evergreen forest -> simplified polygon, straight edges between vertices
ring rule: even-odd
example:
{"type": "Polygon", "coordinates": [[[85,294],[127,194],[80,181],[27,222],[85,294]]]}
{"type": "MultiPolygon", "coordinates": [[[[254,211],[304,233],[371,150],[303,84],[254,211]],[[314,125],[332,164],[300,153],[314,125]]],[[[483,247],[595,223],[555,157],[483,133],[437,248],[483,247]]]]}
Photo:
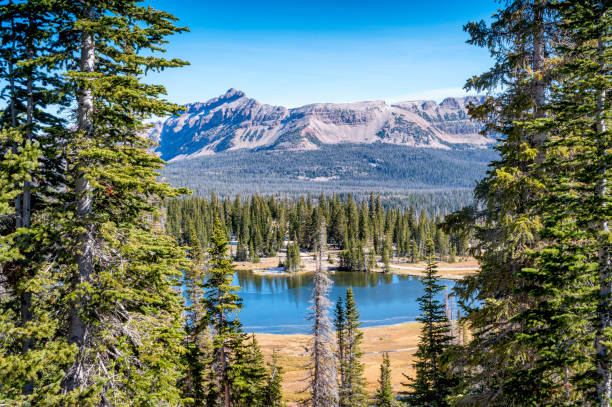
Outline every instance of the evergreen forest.
{"type": "Polygon", "coordinates": [[[210,199],[195,197],[169,200],[166,204],[166,231],[182,245],[193,246],[193,237],[197,237],[197,243],[207,248],[217,218],[221,223],[226,233],[234,238],[236,246],[233,255],[237,261],[257,261],[262,257],[273,257],[283,253],[288,260],[292,250],[311,252],[316,248],[321,223],[325,225],[328,248],[338,250],[341,269],[353,271],[369,271],[380,261],[386,265],[395,258],[403,258],[412,263],[418,262],[424,259],[426,241],[429,236],[433,239],[438,260],[454,262],[457,258],[469,255],[470,235],[462,231],[445,233],[440,216],[429,217],[423,208],[418,215],[412,206],[405,210],[386,207],[380,196],[370,195],[368,200],[357,203],[350,195],[345,201],[335,194],[327,198],[324,194],[313,200],[310,196],[297,199],[280,199],[275,197],[254,195],[244,200],[239,197],[218,199],[214,193],[210,199]]]}
{"type": "MultiPolygon", "coordinates": [[[[497,2],[498,11],[486,21],[464,22],[469,44],[489,52],[492,66],[466,80],[465,89],[487,95],[483,104],[469,106],[470,117],[484,124],[482,132],[497,137],[496,151],[484,172],[483,157],[466,150],[467,163],[445,162],[443,151],[386,153],[392,146],[374,146],[371,152],[396,161],[380,170],[393,189],[372,188],[372,175],[355,190],[327,188],[316,199],[299,190],[299,182],[274,195],[245,187],[243,197],[226,190],[214,195],[214,171],[187,183],[184,167],[171,185],[152,140],[144,136],[152,119],[178,114],[182,108],[166,99],[166,89],[146,76],[187,66],[189,61],[165,56],[164,51],[190,31],[170,13],[136,0],[1,0],[0,15],[0,406],[174,406],[239,407],[288,405],[286,383],[292,373],[280,348],[264,356],[261,336],[244,331],[239,315],[246,308],[234,280],[237,264],[278,256],[286,272],[298,273],[303,252],[315,259],[307,321],[312,331],[302,355],[308,360],[298,403],[311,407],[396,406],[611,406],[612,396],[612,201],[610,191],[612,136],[612,3],[607,0],[510,0],[497,2]],[[418,340],[411,367],[394,365],[398,352],[380,352],[375,380],[366,380],[366,331],[360,319],[360,304],[350,286],[339,299],[330,298],[331,272],[392,273],[390,265],[399,260],[424,263],[420,281],[418,340]],[[439,157],[433,187],[446,183],[456,171],[464,192],[430,192],[427,198],[411,196],[415,183],[393,182],[403,171],[423,175],[424,168],[402,168],[402,161],[421,160],[439,157]],[[441,264],[466,257],[477,259],[480,269],[457,280],[453,293],[462,313],[457,322],[442,299],[441,264]],[[404,381],[400,387],[391,381],[400,368],[404,381]],[[475,175],[479,177],[472,193],[465,193],[475,175]]],[[[321,160],[322,151],[303,155],[306,159],[321,160]]],[[[237,152],[224,165],[243,161],[237,152]]]]}

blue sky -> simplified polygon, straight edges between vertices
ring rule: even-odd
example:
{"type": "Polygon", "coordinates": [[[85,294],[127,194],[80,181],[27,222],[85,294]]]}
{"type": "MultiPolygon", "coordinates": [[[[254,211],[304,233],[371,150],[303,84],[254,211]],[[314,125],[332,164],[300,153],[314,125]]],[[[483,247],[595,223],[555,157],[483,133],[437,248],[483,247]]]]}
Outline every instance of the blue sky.
{"type": "Polygon", "coordinates": [[[441,99],[445,96],[459,96],[467,78],[484,70],[491,64],[488,52],[465,43],[467,36],[461,28],[469,20],[488,19],[498,6],[494,0],[422,1],[361,0],[345,1],[271,1],[147,0],[146,4],[172,13],[180,19],[179,24],[188,26],[191,32],[171,37],[166,56],[189,60],[190,66],[153,75],[147,80],[167,86],[169,100],[179,103],[208,100],[232,87],[245,91],[247,95],[265,103],[290,106],[319,102],[347,102],[363,100],[382,100],[441,99]]]}

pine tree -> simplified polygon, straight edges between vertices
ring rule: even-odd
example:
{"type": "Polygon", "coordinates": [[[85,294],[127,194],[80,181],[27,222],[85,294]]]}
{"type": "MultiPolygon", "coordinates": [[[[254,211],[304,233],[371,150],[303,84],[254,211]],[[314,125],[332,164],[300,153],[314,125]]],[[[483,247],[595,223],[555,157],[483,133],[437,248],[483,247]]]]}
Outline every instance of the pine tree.
{"type": "MultiPolygon", "coordinates": [[[[341,296],[337,299],[334,316],[334,324],[336,335],[337,354],[339,378],[339,387],[341,393],[346,386],[346,375],[345,371],[346,363],[346,317],[342,298],[341,296]]],[[[342,403],[342,396],[340,393],[340,404],[342,403]]]]}
{"type": "Polygon", "coordinates": [[[397,405],[393,392],[391,384],[391,375],[389,354],[385,351],[383,354],[383,358],[380,369],[380,376],[378,381],[379,385],[374,396],[374,406],[379,407],[393,407],[397,405]]]}
{"type": "Polygon", "coordinates": [[[426,243],[427,266],[422,281],[424,288],[424,295],[418,299],[421,314],[417,320],[423,324],[419,340],[418,349],[415,355],[417,359],[415,365],[416,375],[415,379],[404,376],[410,380],[406,385],[410,390],[403,393],[408,404],[412,406],[448,406],[447,397],[450,393],[452,383],[442,364],[442,356],[449,346],[452,338],[449,334],[450,326],[445,314],[444,306],[436,297],[442,292],[443,288],[439,281],[435,259],[435,249],[433,241],[429,239],[426,243]]]}
{"type": "Polygon", "coordinates": [[[363,376],[364,366],[360,359],[363,355],[361,348],[361,343],[363,339],[363,334],[360,329],[359,314],[352,289],[349,287],[346,291],[344,317],[344,364],[343,368],[344,374],[344,385],[340,388],[339,395],[339,406],[363,406],[367,401],[365,390],[365,380],[363,376]]]}
{"type": "Polygon", "coordinates": [[[470,34],[469,43],[489,49],[495,63],[489,70],[468,80],[466,88],[478,91],[488,90],[491,94],[481,105],[469,107],[470,116],[485,123],[485,133],[499,135],[500,158],[493,163],[485,178],[476,185],[475,194],[478,205],[463,209],[447,219],[448,230],[460,236],[475,235],[477,241],[474,250],[481,264],[480,273],[460,282],[455,288],[463,305],[478,299],[480,307],[467,307],[466,319],[473,337],[464,350],[456,353],[455,365],[464,367],[464,379],[457,397],[457,403],[483,403],[493,406],[524,405],[526,394],[535,394],[548,386],[544,383],[560,373],[554,369],[533,369],[533,363],[537,358],[537,349],[522,337],[530,328],[529,324],[518,323],[516,317],[539,300],[523,288],[526,283],[521,270],[532,267],[534,262],[533,252],[546,244],[540,237],[541,219],[536,209],[536,202],[547,193],[541,180],[541,163],[545,156],[544,146],[550,134],[532,124],[546,119],[550,92],[557,78],[553,68],[557,62],[555,44],[568,43],[563,30],[559,29],[557,13],[549,0],[509,1],[494,15],[489,25],[483,21],[468,23],[463,29],[470,34]]]}
{"type": "Polygon", "coordinates": [[[227,256],[227,238],[221,221],[217,218],[211,240],[212,247],[209,249],[210,265],[208,272],[208,277],[204,285],[207,312],[213,334],[213,356],[217,377],[219,401],[222,406],[227,407],[231,406],[233,398],[232,391],[232,351],[237,346],[241,346],[244,339],[239,320],[231,316],[242,308],[240,297],[236,293],[237,287],[232,286],[232,279],[234,272],[232,261],[227,256]]]}
{"type": "Polygon", "coordinates": [[[264,406],[277,407],[285,406],[282,400],[282,387],[283,371],[281,366],[279,365],[277,352],[274,350],[272,355],[272,359],[268,366],[268,372],[265,389],[264,390],[262,405],[264,406]]]}
{"type": "Polygon", "coordinates": [[[254,334],[252,334],[250,343],[239,342],[234,345],[234,362],[231,369],[232,381],[232,405],[238,407],[263,406],[266,389],[265,388],[268,376],[262,353],[258,345],[254,334]]]}

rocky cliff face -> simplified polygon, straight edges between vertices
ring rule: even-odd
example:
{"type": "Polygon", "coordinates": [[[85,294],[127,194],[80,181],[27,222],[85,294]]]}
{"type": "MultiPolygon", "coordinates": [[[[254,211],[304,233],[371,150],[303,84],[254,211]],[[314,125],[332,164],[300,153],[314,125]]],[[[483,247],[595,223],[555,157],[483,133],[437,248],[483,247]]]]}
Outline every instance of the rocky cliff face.
{"type": "Polygon", "coordinates": [[[432,101],[414,101],[389,105],[381,101],[334,104],[313,104],[291,109],[263,104],[248,97],[241,91],[231,89],[223,95],[203,103],[195,103],[187,105],[183,114],[158,123],[151,129],[150,134],[160,145],[158,151],[165,160],[175,161],[183,158],[214,154],[221,151],[242,149],[297,150],[314,150],[325,144],[339,144],[343,143],[366,144],[379,142],[416,147],[450,149],[455,145],[466,145],[476,147],[484,147],[494,141],[478,134],[482,125],[468,119],[466,106],[470,103],[479,104],[484,97],[448,98],[439,104],[432,101]]]}

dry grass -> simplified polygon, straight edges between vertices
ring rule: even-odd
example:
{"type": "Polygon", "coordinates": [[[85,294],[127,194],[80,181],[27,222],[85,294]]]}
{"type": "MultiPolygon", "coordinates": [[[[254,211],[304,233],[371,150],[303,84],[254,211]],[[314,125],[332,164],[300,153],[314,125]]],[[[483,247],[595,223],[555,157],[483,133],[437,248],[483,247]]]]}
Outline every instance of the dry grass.
{"type": "MultiPolygon", "coordinates": [[[[453,263],[438,262],[438,271],[441,278],[450,279],[460,279],[465,276],[477,273],[480,267],[478,262],[473,257],[453,263]]],[[[392,273],[405,275],[422,276],[426,266],[425,262],[409,263],[401,260],[392,262],[391,267],[392,273]]],[[[252,270],[260,272],[265,269],[277,267],[279,263],[284,257],[280,257],[262,258],[260,262],[256,263],[248,262],[234,262],[236,270],[252,270]]],[[[315,270],[316,265],[311,252],[310,254],[302,253],[302,272],[311,272],[315,270]]],[[[323,261],[323,267],[333,270],[334,266],[326,261],[323,261]]],[[[338,262],[338,252],[332,252],[336,265],[338,262]]],[[[374,271],[383,271],[377,269],[374,271]]]]}
{"type": "MultiPolygon", "coordinates": [[[[397,393],[402,390],[401,382],[405,381],[402,372],[412,376],[413,371],[412,367],[420,330],[419,323],[406,323],[396,325],[366,328],[363,329],[364,335],[362,349],[364,353],[363,362],[365,366],[365,376],[367,383],[367,388],[372,394],[376,387],[379,374],[379,370],[383,352],[389,352],[390,356],[392,372],[392,386],[397,393]]],[[[284,371],[284,379],[283,388],[285,399],[289,402],[294,403],[306,397],[304,390],[307,386],[308,372],[308,351],[310,335],[287,335],[257,334],[257,338],[267,361],[275,348],[284,371]]]]}
{"type": "MultiPolygon", "coordinates": [[[[476,274],[480,268],[478,261],[472,258],[453,263],[441,262],[437,262],[438,273],[441,278],[450,279],[460,279],[468,275],[476,274]]],[[[392,263],[391,268],[393,273],[400,274],[418,276],[422,276],[426,266],[426,262],[410,263],[398,262],[400,263],[392,263]]]]}

